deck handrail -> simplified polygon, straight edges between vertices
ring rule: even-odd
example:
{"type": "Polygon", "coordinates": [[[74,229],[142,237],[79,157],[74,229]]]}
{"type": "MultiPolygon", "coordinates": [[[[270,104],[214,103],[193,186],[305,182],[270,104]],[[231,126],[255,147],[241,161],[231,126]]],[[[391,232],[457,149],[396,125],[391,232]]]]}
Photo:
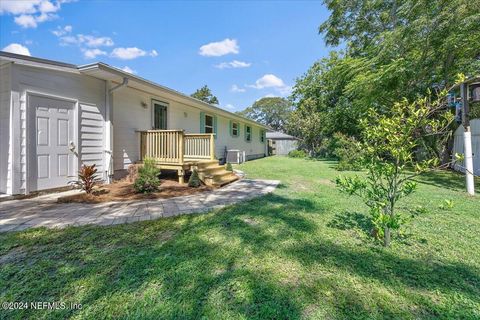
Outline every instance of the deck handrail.
{"type": "Polygon", "coordinates": [[[182,130],[139,130],[140,136],[140,157],[143,161],[146,157],[155,159],[158,163],[177,164],[182,164],[186,161],[214,159],[215,155],[214,140],[214,134],[208,133],[186,133],[182,130]]]}

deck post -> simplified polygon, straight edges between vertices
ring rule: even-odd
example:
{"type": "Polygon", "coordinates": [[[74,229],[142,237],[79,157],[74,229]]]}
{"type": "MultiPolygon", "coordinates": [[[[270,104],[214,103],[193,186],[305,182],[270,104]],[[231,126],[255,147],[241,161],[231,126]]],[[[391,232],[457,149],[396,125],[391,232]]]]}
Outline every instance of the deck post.
{"type": "Polygon", "coordinates": [[[184,184],[184,178],[185,170],[183,169],[179,169],[178,172],[178,178],[179,184],[184,184]]]}
{"type": "Polygon", "coordinates": [[[179,163],[183,165],[184,159],[184,152],[185,154],[184,145],[184,132],[183,129],[180,133],[179,131],[179,140],[178,144],[179,152],[179,163]]]}
{"type": "Polygon", "coordinates": [[[214,134],[211,134],[210,137],[210,159],[213,160],[215,159],[214,141],[214,134]]]}

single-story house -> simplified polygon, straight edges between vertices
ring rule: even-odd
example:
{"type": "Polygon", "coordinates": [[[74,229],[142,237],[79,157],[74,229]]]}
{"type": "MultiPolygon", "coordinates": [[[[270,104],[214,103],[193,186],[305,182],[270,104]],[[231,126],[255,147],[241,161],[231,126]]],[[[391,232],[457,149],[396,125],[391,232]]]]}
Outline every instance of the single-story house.
{"type": "Polygon", "coordinates": [[[268,142],[269,150],[269,155],[287,155],[290,151],[298,149],[298,141],[299,139],[293,136],[280,132],[267,132],[266,137],[268,142]]]}
{"type": "Polygon", "coordinates": [[[32,192],[66,186],[69,181],[76,179],[78,170],[82,164],[95,164],[102,179],[107,182],[116,177],[121,177],[130,165],[141,161],[143,157],[154,157],[165,168],[177,169],[180,175],[194,163],[203,160],[214,161],[224,159],[225,149],[236,149],[244,151],[248,160],[266,156],[267,149],[265,133],[268,128],[263,125],[158,84],[100,62],[81,66],[4,52],[0,52],[0,194],[28,194],[32,192]]]}

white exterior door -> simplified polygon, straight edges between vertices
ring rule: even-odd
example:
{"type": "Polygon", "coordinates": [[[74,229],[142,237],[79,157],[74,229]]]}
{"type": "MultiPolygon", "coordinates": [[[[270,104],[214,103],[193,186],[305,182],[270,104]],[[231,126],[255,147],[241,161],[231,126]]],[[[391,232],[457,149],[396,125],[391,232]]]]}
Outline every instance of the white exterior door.
{"type": "Polygon", "coordinates": [[[77,158],[75,154],[76,150],[71,150],[75,145],[76,140],[75,133],[75,103],[70,101],[31,95],[29,99],[28,111],[30,116],[28,152],[30,153],[29,160],[28,180],[29,190],[34,191],[67,186],[69,181],[75,176],[77,158]]]}

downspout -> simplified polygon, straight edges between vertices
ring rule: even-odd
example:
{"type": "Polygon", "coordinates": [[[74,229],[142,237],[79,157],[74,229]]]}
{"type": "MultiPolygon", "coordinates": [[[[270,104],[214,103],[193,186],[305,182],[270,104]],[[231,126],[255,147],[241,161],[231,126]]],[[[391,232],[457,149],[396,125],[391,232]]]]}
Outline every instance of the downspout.
{"type": "Polygon", "coordinates": [[[109,88],[109,93],[111,94],[115,91],[123,87],[128,85],[128,79],[129,78],[125,77],[123,78],[123,82],[114,87],[110,89],[109,88]]]}
{"type": "Polygon", "coordinates": [[[113,106],[112,102],[113,98],[113,92],[118,90],[128,85],[128,78],[124,77],[122,83],[117,85],[113,88],[109,88],[111,83],[109,80],[106,84],[105,101],[106,108],[105,119],[106,117],[105,126],[105,165],[105,175],[107,183],[111,183],[113,179],[114,172],[113,167],[113,129],[112,122],[113,106]]]}

